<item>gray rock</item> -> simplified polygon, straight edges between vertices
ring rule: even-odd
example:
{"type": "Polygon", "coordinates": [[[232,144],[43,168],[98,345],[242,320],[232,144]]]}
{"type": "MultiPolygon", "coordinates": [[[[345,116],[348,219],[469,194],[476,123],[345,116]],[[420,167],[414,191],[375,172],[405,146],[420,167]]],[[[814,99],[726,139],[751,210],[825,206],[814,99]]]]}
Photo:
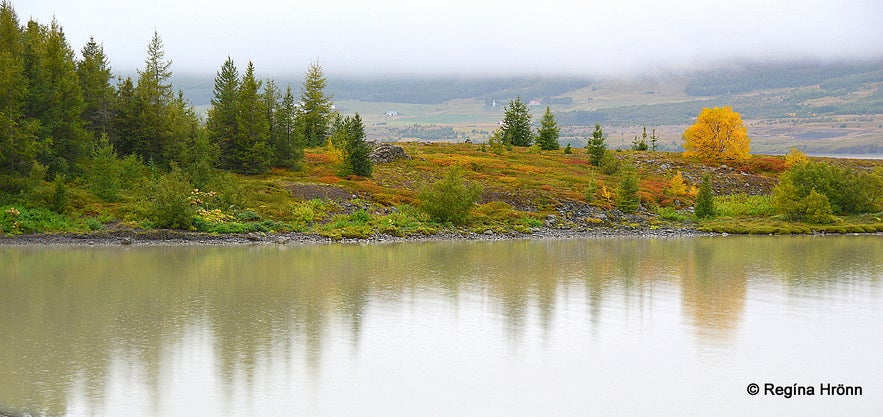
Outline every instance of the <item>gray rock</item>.
{"type": "Polygon", "coordinates": [[[411,157],[407,155],[402,147],[388,143],[372,143],[373,148],[369,156],[372,162],[377,163],[388,163],[400,159],[411,159],[411,157]]]}

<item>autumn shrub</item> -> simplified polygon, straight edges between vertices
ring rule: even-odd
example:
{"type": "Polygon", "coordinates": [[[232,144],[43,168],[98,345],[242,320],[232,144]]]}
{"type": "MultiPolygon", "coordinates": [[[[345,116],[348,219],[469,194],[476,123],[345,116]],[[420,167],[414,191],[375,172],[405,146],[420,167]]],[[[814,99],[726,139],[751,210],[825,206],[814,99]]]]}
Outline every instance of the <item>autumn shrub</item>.
{"type": "Polygon", "coordinates": [[[793,167],[793,166],[808,162],[810,161],[806,154],[796,148],[792,148],[789,153],[785,155],[784,160],[784,164],[786,169],[793,167]]]}
{"type": "Polygon", "coordinates": [[[599,184],[594,178],[590,178],[585,190],[585,196],[586,202],[590,203],[594,201],[596,197],[596,193],[598,192],[599,188],[599,184]]]}
{"type": "Polygon", "coordinates": [[[481,192],[481,187],[476,184],[467,184],[460,169],[456,167],[448,170],[442,179],[424,188],[418,195],[419,207],[436,221],[460,224],[465,223],[472,208],[479,199],[481,192]]]}
{"type": "Polygon", "coordinates": [[[673,196],[679,196],[687,194],[688,189],[682,174],[679,170],[676,175],[670,180],[667,187],[665,191],[673,196]]]}
{"type": "Polygon", "coordinates": [[[771,173],[779,173],[785,171],[786,167],[786,161],[779,157],[756,157],[748,160],[746,165],[737,169],[740,171],[758,173],[764,172],[771,173]]]}

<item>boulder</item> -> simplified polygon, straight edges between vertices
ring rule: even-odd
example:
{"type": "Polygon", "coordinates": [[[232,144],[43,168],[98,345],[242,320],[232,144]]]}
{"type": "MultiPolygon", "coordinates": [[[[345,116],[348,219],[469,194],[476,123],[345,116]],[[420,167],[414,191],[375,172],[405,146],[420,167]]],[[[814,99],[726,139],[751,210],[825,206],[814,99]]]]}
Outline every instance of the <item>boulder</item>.
{"type": "Polygon", "coordinates": [[[407,155],[402,147],[388,143],[371,143],[373,148],[369,156],[369,157],[373,163],[387,163],[392,162],[398,159],[410,159],[411,157],[407,155]]]}

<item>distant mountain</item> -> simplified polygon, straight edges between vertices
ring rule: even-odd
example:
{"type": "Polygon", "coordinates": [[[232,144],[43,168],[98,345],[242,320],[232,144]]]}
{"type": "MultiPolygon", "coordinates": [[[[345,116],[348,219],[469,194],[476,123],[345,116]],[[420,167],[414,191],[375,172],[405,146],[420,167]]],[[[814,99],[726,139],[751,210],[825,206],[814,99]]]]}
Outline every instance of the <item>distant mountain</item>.
{"type": "MultiPolygon", "coordinates": [[[[337,100],[434,105],[460,99],[483,99],[487,105],[504,105],[516,97],[556,106],[559,122],[564,125],[582,125],[600,122],[611,124],[686,124],[704,107],[728,105],[738,108],[744,117],[757,119],[794,117],[799,118],[823,116],[883,114],[883,61],[826,64],[812,63],[764,64],[748,64],[688,74],[664,75],[649,83],[658,85],[676,77],[683,87],[677,94],[648,91],[641,94],[622,94],[622,99],[612,99],[602,105],[591,101],[595,89],[604,84],[607,96],[616,97],[616,88],[629,89],[648,80],[597,80],[576,77],[441,78],[376,78],[370,79],[329,76],[327,91],[337,100]]],[[[207,106],[212,96],[213,76],[175,75],[174,83],[195,106],[207,106]]],[[[300,87],[300,79],[276,79],[276,83],[281,89],[290,84],[296,92],[300,87]]]]}

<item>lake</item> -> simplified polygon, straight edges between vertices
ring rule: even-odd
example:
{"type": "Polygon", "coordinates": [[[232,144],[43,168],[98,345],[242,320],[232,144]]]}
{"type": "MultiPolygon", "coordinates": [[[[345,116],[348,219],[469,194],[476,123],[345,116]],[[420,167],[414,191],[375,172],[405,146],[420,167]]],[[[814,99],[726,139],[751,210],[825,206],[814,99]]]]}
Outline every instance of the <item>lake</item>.
{"type": "Polygon", "coordinates": [[[0,412],[15,415],[88,416],[365,416],[876,415],[883,407],[883,240],[880,236],[774,237],[721,236],[696,238],[639,238],[268,246],[0,247],[0,412]],[[748,393],[753,382],[760,388],[756,396],[748,393]]]}

